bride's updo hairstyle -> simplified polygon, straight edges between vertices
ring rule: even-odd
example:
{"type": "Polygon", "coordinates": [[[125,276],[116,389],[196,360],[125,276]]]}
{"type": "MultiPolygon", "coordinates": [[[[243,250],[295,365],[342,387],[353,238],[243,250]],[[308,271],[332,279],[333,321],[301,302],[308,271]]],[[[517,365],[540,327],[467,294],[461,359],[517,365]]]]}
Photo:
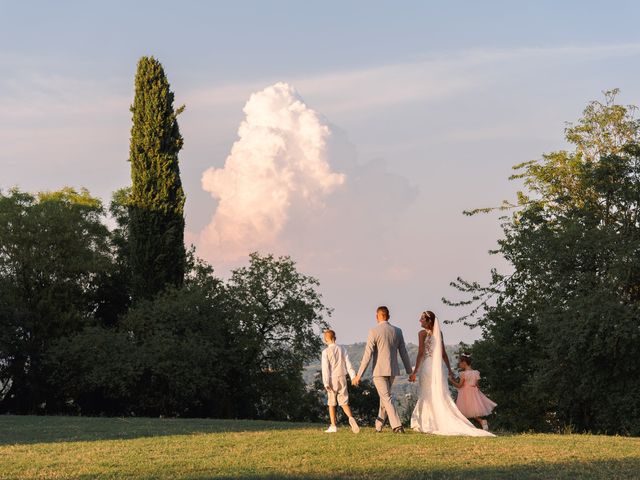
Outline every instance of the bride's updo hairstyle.
{"type": "Polygon", "coordinates": [[[436,317],[435,313],[431,311],[428,310],[423,312],[422,316],[427,320],[429,325],[429,329],[432,330],[434,326],[436,317]]]}

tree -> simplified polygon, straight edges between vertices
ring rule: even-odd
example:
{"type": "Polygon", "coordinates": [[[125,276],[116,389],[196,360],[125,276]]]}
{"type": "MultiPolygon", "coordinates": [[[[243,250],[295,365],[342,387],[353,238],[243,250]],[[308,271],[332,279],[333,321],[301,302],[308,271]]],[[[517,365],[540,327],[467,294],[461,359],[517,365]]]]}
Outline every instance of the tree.
{"type": "Polygon", "coordinates": [[[129,210],[128,205],[131,188],[122,188],[113,193],[109,209],[110,216],[115,220],[116,226],[110,232],[110,241],[112,257],[112,263],[111,268],[101,274],[100,278],[96,279],[97,289],[95,293],[95,301],[97,305],[94,316],[101,325],[108,327],[116,327],[120,317],[126,313],[131,303],[132,277],[129,249],[129,210]]]}
{"type": "Polygon", "coordinates": [[[95,295],[98,287],[96,282],[110,267],[109,231],[102,222],[104,212],[100,201],[94,198],[85,190],[78,192],[70,188],[33,195],[15,189],[0,195],[0,412],[30,413],[56,410],[59,397],[48,381],[50,373],[46,360],[47,353],[57,339],[81,330],[93,321],[92,314],[96,308],[95,295]]]}
{"type": "MultiPolygon", "coordinates": [[[[355,418],[360,425],[373,425],[379,413],[379,396],[371,379],[362,379],[357,387],[349,386],[348,390],[349,396],[349,405],[355,418]]],[[[325,423],[329,423],[329,417],[327,405],[327,393],[323,383],[320,370],[315,375],[314,381],[308,395],[309,398],[315,400],[309,402],[308,410],[314,414],[309,421],[321,421],[325,423]]],[[[340,407],[337,410],[337,423],[348,424],[348,419],[340,407]]],[[[411,412],[408,413],[410,418],[411,412]]]]}
{"type": "Polygon", "coordinates": [[[235,369],[240,353],[234,347],[238,332],[225,310],[226,294],[223,283],[214,277],[211,267],[196,259],[192,251],[188,253],[186,282],[179,288],[169,287],[151,299],[140,300],[121,317],[115,326],[95,325],[61,339],[52,347],[49,357],[52,372],[51,379],[63,398],[68,412],[94,415],[115,414],[158,416],[236,417],[236,401],[231,384],[242,379],[242,372],[235,369]]]}
{"type": "Polygon", "coordinates": [[[329,312],[321,303],[316,280],[297,272],[294,263],[287,257],[251,255],[250,265],[236,270],[227,285],[213,275],[213,268],[195,257],[192,249],[187,256],[187,273],[182,287],[168,287],[153,298],[139,300],[112,326],[96,322],[56,340],[47,354],[51,384],[60,398],[58,412],[101,415],[105,414],[185,416],[313,421],[318,419],[317,396],[307,388],[302,378],[302,366],[318,355],[320,347],[320,330],[326,326],[323,316],[329,312]]]}
{"type": "Polygon", "coordinates": [[[46,358],[49,372],[49,383],[62,401],[50,413],[61,414],[96,415],[131,415],[137,412],[140,387],[143,377],[143,358],[132,341],[130,333],[122,329],[95,325],[89,326],[78,332],[56,339],[48,350],[46,358]]]}
{"type": "Polygon", "coordinates": [[[168,285],[181,286],[185,271],[184,223],[183,211],[185,199],[180,177],[178,154],[184,143],[176,120],[184,107],[173,110],[174,97],[161,64],[152,57],[142,57],[138,64],[135,82],[135,96],[131,111],[133,115],[133,124],[131,132],[130,155],[132,185],[129,200],[130,217],[129,232],[129,248],[134,299],[149,298],[163,290],[168,285]]]}
{"type": "Polygon", "coordinates": [[[233,304],[228,310],[234,314],[242,334],[238,339],[239,347],[243,354],[239,366],[245,374],[245,380],[243,397],[251,400],[248,404],[249,410],[243,412],[244,416],[278,419],[297,419],[304,416],[298,400],[306,391],[302,375],[303,365],[318,357],[321,347],[320,332],[328,326],[324,318],[332,313],[322,304],[321,297],[317,290],[318,280],[297,272],[294,262],[288,257],[262,256],[253,252],[248,267],[242,267],[234,271],[227,285],[228,297],[233,304]]]}
{"type": "Polygon", "coordinates": [[[591,102],[579,123],[566,128],[567,139],[576,148],[544,155],[542,160],[516,166],[528,192],[518,194],[518,202],[504,205],[515,210],[511,216],[503,218],[504,237],[499,242],[498,252],[512,265],[513,273],[505,276],[493,271],[491,283],[486,287],[458,279],[453,285],[472,297],[456,304],[478,303],[473,312],[484,337],[472,346],[476,366],[482,372],[487,392],[498,404],[498,424],[511,429],[557,430],[568,427],[582,431],[636,434],[640,433],[640,410],[633,399],[640,395],[640,387],[628,380],[634,376],[634,361],[640,350],[640,225],[637,218],[640,205],[640,125],[633,115],[635,108],[615,104],[615,91],[607,92],[605,103],[591,102]]]}
{"type": "Polygon", "coordinates": [[[231,341],[236,333],[224,312],[224,290],[220,282],[212,290],[198,285],[185,286],[179,289],[169,288],[152,300],[143,300],[133,307],[122,320],[122,330],[129,332],[134,346],[140,382],[132,387],[134,398],[132,409],[137,415],[149,415],[219,417],[234,416],[234,400],[230,383],[241,379],[232,377],[231,372],[239,354],[231,341]]]}

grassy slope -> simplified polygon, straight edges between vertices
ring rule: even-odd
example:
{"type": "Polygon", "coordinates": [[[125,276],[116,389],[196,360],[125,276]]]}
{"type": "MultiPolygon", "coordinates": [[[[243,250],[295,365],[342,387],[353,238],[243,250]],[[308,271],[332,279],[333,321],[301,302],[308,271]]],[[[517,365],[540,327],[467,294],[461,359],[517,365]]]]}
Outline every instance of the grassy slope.
{"type": "Polygon", "coordinates": [[[0,416],[0,479],[55,478],[76,479],[103,478],[326,478],[567,478],[638,478],[640,474],[640,439],[582,435],[529,435],[503,436],[493,439],[447,438],[409,433],[403,436],[389,433],[377,434],[367,428],[357,437],[344,428],[336,435],[323,434],[319,425],[240,421],[149,419],[125,419],[0,416]]]}

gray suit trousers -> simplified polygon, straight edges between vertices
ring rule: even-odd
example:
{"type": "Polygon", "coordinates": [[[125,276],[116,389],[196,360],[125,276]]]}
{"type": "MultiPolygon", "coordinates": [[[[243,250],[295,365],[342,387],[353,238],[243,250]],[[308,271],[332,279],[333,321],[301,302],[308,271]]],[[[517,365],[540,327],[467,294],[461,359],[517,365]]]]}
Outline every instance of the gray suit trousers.
{"type": "Polygon", "coordinates": [[[380,399],[379,416],[383,421],[388,417],[391,428],[395,429],[401,425],[401,422],[393,403],[393,399],[391,395],[391,389],[395,377],[391,376],[376,376],[372,378],[380,399]]]}

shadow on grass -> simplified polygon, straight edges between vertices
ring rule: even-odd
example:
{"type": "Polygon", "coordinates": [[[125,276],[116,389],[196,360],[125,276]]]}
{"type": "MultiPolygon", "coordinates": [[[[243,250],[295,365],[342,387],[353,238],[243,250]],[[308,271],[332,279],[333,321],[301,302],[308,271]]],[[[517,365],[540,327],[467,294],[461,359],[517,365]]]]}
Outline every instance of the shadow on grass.
{"type": "Polygon", "coordinates": [[[400,480],[453,479],[569,479],[638,479],[640,474],[640,459],[593,462],[546,463],[537,465],[518,465],[503,467],[462,467],[454,465],[445,469],[441,468],[389,469],[381,471],[357,472],[350,473],[344,472],[330,472],[330,465],[327,474],[319,475],[293,475],[281,474],[249,475],[183,477],[190,480],[222,479],[264,480],[275,479],[299,480],[303,479],[316,480],[326,480],[339,478],[350,479],[396,479],[400,480]]]}
{"type": "MultiPolygon", "coordinates": [[[[253,473],[247,474],[239,473],[230,475],[194,476],[175,477],[186,480],[203,480],[212,479],[229,480],[233,479],[254,480],[284,479],[288,480],[371,479],[423,480],[434,479],[462,479],[466,480],[485,479],[523,479],[527,480],[540,479],[578,479],[582,480],[615,479],[638,479],[640,475],[640,459],[587,462],[542,463],[534,465],[518,465],[502,467],[468,467],[452,464],[450,468],[442,468],[388,469],[373,471],[331,472],[331,466],[327,465],[327,473],[322,475],[306,474],[282,474],[266,473],[262,475],[253,473]]],[[[97,478],[94,476],[81,475],[83,476],[67,477],[71,480],[86,480],[97,478]]],[[[160,475],[151,477],[139,477],[147,479],[163,477],[160,475]]]]}
{"type": "Polygon", "coordinates": [[[271,431],[278,430],[301,429],[317,426],[313,424],[306,424],[283,422],[201,419],[118,418],[94,417],[29,416],[0,415],[0,445],[109,440],[178,435],[205,434],[209,433],[271,431]]]}

